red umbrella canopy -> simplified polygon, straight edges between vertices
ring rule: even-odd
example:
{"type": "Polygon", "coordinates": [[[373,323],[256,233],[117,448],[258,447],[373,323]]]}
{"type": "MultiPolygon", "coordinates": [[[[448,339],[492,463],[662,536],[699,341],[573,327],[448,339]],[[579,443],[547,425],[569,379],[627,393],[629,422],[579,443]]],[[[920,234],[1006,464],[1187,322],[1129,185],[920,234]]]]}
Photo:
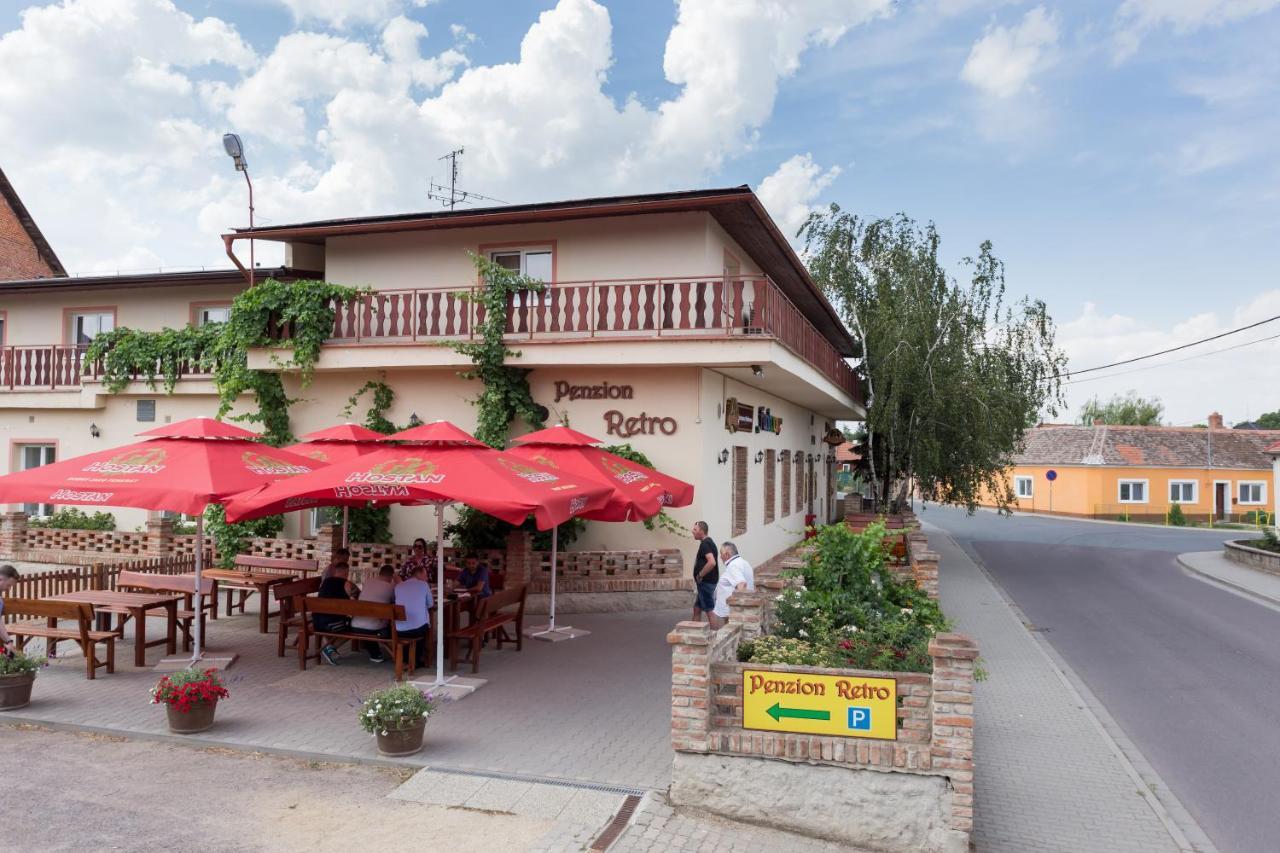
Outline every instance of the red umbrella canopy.
{"type": "Polygon", "coordinates": [[[105,450],[0,477],[0,503],[36,502],[41,503],[133,507],[195,514],[231,495],[284,478],[314,471],[317,462],[243,438],[254,435],[231,425],[215,426],[213,420],[200,417],[150,431],[176,435],[201,435],[205,437],[159,437],[113,449],[105,450]]]}
{"type": "Polygon", "coordinates": [[[345,461],[385,449],[388,436],[355,424],[347,423],[308,434],[302,437],[305,441],[285,448],[285,450],[318,462],[329,464],[345,461]]]}
{"type": "Polygon", "coordinates": [[[583,514],[585,518],[603,521],[624,521],[644,519],[657,514],[666,507],[683,507],[692,503],[694,490],[692,485],[594,446],[599,440],[564,426],[554,426],[515,439],[509,453],[576,478],[608,486],[611,492],[608,502],[602,508],[583,514]]]}
{"type": "Polygon", "coordinates": [[[403,430],[385,438],[390,440],[423,444],[464,446],[488,448],[488,446],[460,428],[448,421],[438,420],[431,423],[403,430]]]}
{"type": "Polygon", "coordinates": [[[275,483],[227,501],[227,520],[236,521],[316,506],[364,505],[368,501],[387,504],[463,503],[513,524],[520,524],[531,513],[542,530],[603,506],[610,492],[606,487],[537,466],[517,457],[483,446],[458,443],[456,436],[440,444],[391,446],[380,452],[322,468],[310,474],[275,483]]]}

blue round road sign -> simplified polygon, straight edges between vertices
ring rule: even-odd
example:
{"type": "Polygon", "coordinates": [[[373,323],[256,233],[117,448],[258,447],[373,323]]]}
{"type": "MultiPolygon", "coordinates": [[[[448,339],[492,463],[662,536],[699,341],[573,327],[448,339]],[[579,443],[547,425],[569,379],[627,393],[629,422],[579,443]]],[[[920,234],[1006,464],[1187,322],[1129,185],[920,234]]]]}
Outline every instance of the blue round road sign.
{"type": "Polygon", "coordinates": [[[1046,478],[1051,482],[1055,480],[1057,476],[1057,471],[1051,469],[1046,472],[1046,478]]]}

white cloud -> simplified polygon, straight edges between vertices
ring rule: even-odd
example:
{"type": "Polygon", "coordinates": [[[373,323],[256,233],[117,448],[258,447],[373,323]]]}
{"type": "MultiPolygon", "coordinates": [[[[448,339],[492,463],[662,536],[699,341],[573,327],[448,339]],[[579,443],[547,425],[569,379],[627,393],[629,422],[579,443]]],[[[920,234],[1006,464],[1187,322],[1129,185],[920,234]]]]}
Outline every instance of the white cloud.
{"type": "MultiPolygon", "coordinates": [[[[337,29],[345,29],[353,25],[369,25],[380,24],[400,13],[407,4],[402,0],[280,0],[292,13],[298,22],[318,22],[337,29]]],[[[416,7],[425,7],[439,0],[413,0],[412,5],[416,7]]]]}
{"type": "Polygon", "coordinates": [[[794,156],[783,163],[759,184],[756,193],[788,239],[794,239],[797,231],[814,209],[814,204],[821,192],[835,180],[841,172],[840,167],[833,167],[825,171],[807,153],[794,156]]]}
{"type": "MultiPolygon", "coordinates": [[[[1276,409],[1274,365],[1280,362],[1280,339],[1232,349],[1238,345],[1280,334],[1275,323],[1176,353],[1124,367],[1079,376],[1076,382],[1066,386],[1068,406],[1064,417],[1074,416],[1085,402],[1096,395],[1105,399],[1132,389],[1144,396],[1158,396],[1166,405],[1166,420],[1182,425],[1203,422],[1210,411],[1219,410],[1230,424],[1276,409]]],[[[1058,326],[1058,341],[1070,357],[1070,369],[1079,370],[1139,356],[1191,342],[1280,314],[1280,288],[1264,292],[1220,315],[1214,312],[1196,314],[1168,325],[1153,323],[1141,317],[1102,313],[1094,303],[1086,303],[1079,316],[1058,326]]]]}
{"type": "Polygon", "coordinates": [[[999,98],[1009,98],[1031,89],[1031,78],[1049,67],[1054,62],[1054,50],[1059,38],[1059,23],[1056,15],[1039,6],[1025,13],[1021,22],[1015,26],[989,26],[983,37],[973,45],[961,72],[962,79],[986,93],[999,98]]]}
{"type": "Polygon", "coordinates": [[[1143,37],[1153,29],[1167,25],[1177,34],[1187,34],[1208,26],[1217,26],[1260,14],[1280,5],[1280,0],[1125,0],[1117,10],[1114,49],[1117,62],[1126,59],[1136,51],[1143,37]]]}

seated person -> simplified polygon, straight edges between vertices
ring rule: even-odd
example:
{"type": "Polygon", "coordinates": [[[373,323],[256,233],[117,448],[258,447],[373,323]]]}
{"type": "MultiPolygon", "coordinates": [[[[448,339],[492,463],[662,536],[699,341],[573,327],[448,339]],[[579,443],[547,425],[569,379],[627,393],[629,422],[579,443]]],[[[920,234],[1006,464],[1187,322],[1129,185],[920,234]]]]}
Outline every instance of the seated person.
{"type": "MultiPolygon", "coordinates": [[[[433,597],[428,580],[428,571],[425,565],[419,565],[413,575],[397,584],[394,589],[394,602],[404,607],[406,619],[396,621],[396,630],[399,637],[425,639],[431,624],[430,612],[433,605],[433,597]]],[[[426,666],[425,642],[414,643],[414,653],[418,666],[426,666]]]]}
{"type": "MultiPolygon", "coordinates": [[[[391,564],[384,564],[376,576],[366,579],[359,593],[358,600],[363,602],[390,603],[394,600],[394,584],[395,570],[391,564]]],[[[370,617],[361,616],[351,619],[351,629],[353,633],[367,634],[373,637],[389,637],[387,620],[370,617]]],[[[363,643],[372,662],[379,663],[384,661],[381,644],[375,641],[363,643]]]]}
{"type": "Polygon", "coordinates": [[[469,552],[464,559],[463,567],[457,578],[456,587],[457,591],[466,591],[479,598],[485,598],[492,595],[489,569],[486,563],[480,561],[474,552],[469,552]]]}
{"type": "MultiPolygon", "coordinates": [[[[332,576],[336,567],[341,564],[350,567],[350,551],[346,548],[338,548],[333,555],[333,560],[328,567],[325,568],[322,574],[322,580],[332,576]]],[[[359,595],[360,587],[348,579],[346,583],[346,589],[349,597],[354,598],[359,595]]]]}
{"type": "MultiPolygon", "coordinates": [[[[349,565],[345,562],[337,562],[327,570],[326,575],[321,582],[318,592],[318,598],[350,600],[349,587],[352,587],[349,580],[349,565]]],[[[327,631],[346,632],[352,625],[347,617],[338,615],[317,613],[312,616],[315,631],[327,631]]],[[[335,647],[330,642],[321,651],[322,658],[331,665],[336,665],[339,656],[335,647]]]]}
{"type": "Polygon", "coordinates": [[[428,546],[427,541],[421,537],[414,540],[409,558],[404,562],[398,573],[401,580],[409,579],[414,575],[418,567],[424,567],[429,571],[435,567],[435,561],[434,548],[428,546]]]}

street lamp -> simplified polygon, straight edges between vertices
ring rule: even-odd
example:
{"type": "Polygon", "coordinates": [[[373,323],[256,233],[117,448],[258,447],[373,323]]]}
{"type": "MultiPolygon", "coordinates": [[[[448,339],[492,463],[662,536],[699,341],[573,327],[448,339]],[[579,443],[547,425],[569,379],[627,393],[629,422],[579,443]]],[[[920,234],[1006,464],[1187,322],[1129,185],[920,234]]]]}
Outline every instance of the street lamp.
{"type": "Polygon", "coordinates": [[[228,133],[223,135],[223,142],[225,151],[233,160],[236,170],[244,173],[245,179],[248,186],[249,199],[250,255],[249,282],[250,287],[254,286],[256,269],[254,246],[254,240],[252,234],[254,223],[253,189],[244,154],[243,144],[239,136],[233,133],[228,133]]]}

